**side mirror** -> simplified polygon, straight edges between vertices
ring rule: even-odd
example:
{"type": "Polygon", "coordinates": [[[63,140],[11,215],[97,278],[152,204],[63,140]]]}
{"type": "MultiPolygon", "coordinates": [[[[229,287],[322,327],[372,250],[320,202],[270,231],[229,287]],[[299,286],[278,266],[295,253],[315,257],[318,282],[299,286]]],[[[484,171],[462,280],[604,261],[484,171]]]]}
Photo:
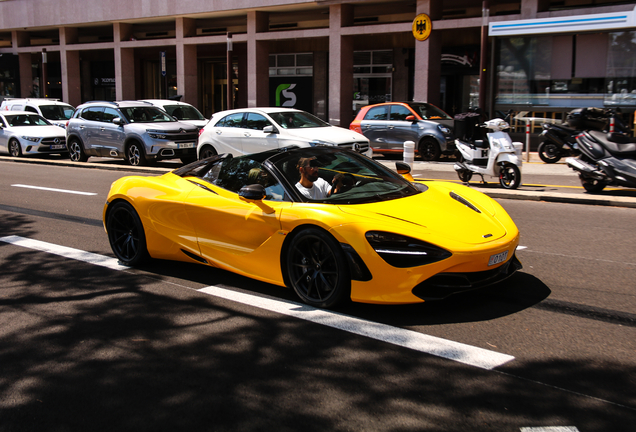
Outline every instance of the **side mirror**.
{"type": "Polygon", "coordinates": [[[396,170],[398,174],[403,175],[409,174],[411,172],[411,168],[410,165],[404,162],[400,161],[396,162],[396,170]]]}
{"type": "Polygon", "coordinates": [[[263,130],[264,133],[271,134],[278,133],[278,132],[273,125],[271,125],[264,127],[263,130]]]}
{"type": "Polygon", "coordinates": [[[113,119],[113,123],[119,126],[123,124],[122,119],[119,117],[117,117],[113,119]]]}
{"type": "Polygon", "coordinates": [[[410,115],[405,118],[406,121],[416,122],[418,121],[414,115],[410,115]]]}
{"type": "Polygon", "coordinates": [[[243,198],[247,200],[256,200],[254,201],[262,200],[266,196],[265,189],[262,184],[252,184],[242,187],[239,191],[239,197],[243,198]]]}

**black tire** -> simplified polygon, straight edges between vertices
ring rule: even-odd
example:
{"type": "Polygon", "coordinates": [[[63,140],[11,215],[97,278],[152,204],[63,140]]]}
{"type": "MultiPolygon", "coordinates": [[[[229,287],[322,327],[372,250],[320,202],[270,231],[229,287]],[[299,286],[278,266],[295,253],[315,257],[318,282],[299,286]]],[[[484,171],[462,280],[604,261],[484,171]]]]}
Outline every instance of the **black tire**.
{"type": "Polygon", "coordinates": [[[142,166],[147,164],[143,147],[137,142],[133,141],[127,146],[126,153],[126,159],[128,163],[132,166],[142,166]]]}
{"type": "Polygon", "coordinates": [[[458,176],[461,181],[465,183],[468,183],[471,179],[473,174],[471,171],[465,170],[461,170],[463,171],[457,171],[458,176]]]}
{"type": "Polygon", "coordinates": [[[76,139],[72,139],[68,144],[69,157],[71,161],[80,162],[87,162],[88,158],[84,151],[81,143],[76,139]]]}
{"type": "Polygon", "coordinates": [[[9,142],[8,146],[9,154],[13,157],[20,157],[22,156],[22,152],[21,145],[18,140],[12,138],[9,142]]]}
{"type": "Polygon", "coordinates": [[[561,149],[558,145],[552,142],[544,141],[538,146],[538,155],[542,161],[549,164],[558,162],[562,158],[561,149]]]}
{"type": "Polygon", "coordinates": [[[600,193],[604,188],[608,184],[600,180],[587,177],[579,175],[580,180],[583,187],[588,193],[600,193]]]}
{"type": "Polygon", "coordinates": [[[205,159],[209,157],[216,156],[218,153],[212,146],[208,145],[203,146],[203,147],[200,152],[199,159],[205,159]]]}
{"type": "Polygon", "coordinates": [[[517,189],[521,182],[521,174],[519,168],[515,165],[511,163],[505,163],[501,170],[499,178],[501,186],[507,189],[517,189]]]}
{"type": "Polygon", "coordinates": [[[315,307],[330,308],[350,298],[351,288],[351,281],[346,259],[341,247],[331,235],[318,228],[307,228],[295,235],[289,244],[286,255],[286,270],[288,282],[303,302],[315,307]]]}
{"type": "Polygon", "coordinates": [[[116,256],[122,264],[129,266],[133,266],[141,263],[149,257],[146,246],[145,232],[141,221],[136,211],[128,202],[122,201],[117,201],[111,205],[107,215],[106,227],[111,248],[116,256]]]}
{"type": "Polygon", "coordinates": [[[418,152],[423,161],[434,161],[439,159],[441,152],[439,145],[435,139],[431,138],[425,138],[420,141],[418,148],[418,152]]]}

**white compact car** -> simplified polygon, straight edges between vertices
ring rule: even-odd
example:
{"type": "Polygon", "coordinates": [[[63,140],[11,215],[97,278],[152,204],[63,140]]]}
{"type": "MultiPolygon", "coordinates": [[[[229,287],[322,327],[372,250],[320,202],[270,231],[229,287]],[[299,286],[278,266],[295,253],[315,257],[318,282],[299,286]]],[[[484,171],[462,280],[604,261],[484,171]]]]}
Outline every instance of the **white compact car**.
{"type": "Polygon", "coordinates": [[[363,135],[345,128],[333,126],[307,112],[295,109],[274,107],[252,108],[223,111],[214,114],[207,125],[200,132],[197,153],[200,160],[217,154],[229,153],[235,156],[260,152],[271,149],[293,146],[305,147],[318,146],[334,146],[351,149],[370,157],[372,151],[369,145],[369,140],[363,135]]]}
{"type": "Polygon", "coordinates": [[[205,118],[197,108],[190,104],[183,102],[164,99],[145,99],[144,101],[162,109],[170,115],[180,121],[194,125],[201,129],[208,123],[208,119],[205,118]]]}
{"type": "Polygon", "coordinates": [[[0,150],[8,153],[12,156],[17,157],[29,154],[67,154],[65,130],[57,126],[53,125],[41,116],[27,111],[0,111],[0,150]]]}
{"type": "Polygon", "coordinates": [[[7,111],[26,111],[38,114],[46,119],[52,124],[65,128],[67,122],[72,116],[75,110],[73,106],[55,99],[45,98],[6,98],[0,106],[0,110],[7,111]]]}

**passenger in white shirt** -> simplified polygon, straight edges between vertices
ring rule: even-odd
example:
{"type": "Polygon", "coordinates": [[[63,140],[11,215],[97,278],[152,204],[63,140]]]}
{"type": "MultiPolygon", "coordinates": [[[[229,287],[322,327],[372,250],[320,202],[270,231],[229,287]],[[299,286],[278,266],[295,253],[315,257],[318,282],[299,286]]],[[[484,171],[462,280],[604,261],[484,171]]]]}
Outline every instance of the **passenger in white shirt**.
{"type": "Polygon", "coordinates": [[[317,200],[323,199],[329,197],[333,193],[338,193],[342,185],[342,174],[336,175],[333,181],[335,185],[333,187],[326,181],[318,176],[318,168],[319,164],[315,157],[309,158],[301,158],[298,162],[297,167],[301,176],[300,181],[295,186],[304,196],[310,199],[317,200]]]}

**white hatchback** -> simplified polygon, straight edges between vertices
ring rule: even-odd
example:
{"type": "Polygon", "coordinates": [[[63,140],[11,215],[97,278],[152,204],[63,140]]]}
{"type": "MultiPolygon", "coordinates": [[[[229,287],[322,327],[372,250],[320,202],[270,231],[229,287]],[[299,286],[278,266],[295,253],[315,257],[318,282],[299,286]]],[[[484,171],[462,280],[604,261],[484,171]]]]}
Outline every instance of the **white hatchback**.
{"type": "Polygon", "coordinates": [[[368,139],[363,135],[345,128],[334,126],[304,111],[289,108],[271,107],[265,108],[252,108],[223,111],[214,114],[207,125],[200,132],[197,153],[200,160],[218,154],[229,153],[235,156],[256,153],[270,149],[294,146],[304,147],[319,146],[336,146],[340,148],[347,148],[371,157],[371,150],[368,139]]]}
{"type": "Polygon", "coordinates": [[[24,111],[0,111],[0,150],[8,153],[12,156],[17,157],[28,154],[67,154],[65,130],[52,124],[38,114],[24,111]]]}
{"type": "Polygon", "coordinates": [[[201,129],[207,124],[208,119],[204,117],[198,109],[192,105],[184,102],[170,100],[168,99],[145,99],[144,102],[147,102],[166,111],[171,116],[182,122],[191,124],[201,129]]]}

